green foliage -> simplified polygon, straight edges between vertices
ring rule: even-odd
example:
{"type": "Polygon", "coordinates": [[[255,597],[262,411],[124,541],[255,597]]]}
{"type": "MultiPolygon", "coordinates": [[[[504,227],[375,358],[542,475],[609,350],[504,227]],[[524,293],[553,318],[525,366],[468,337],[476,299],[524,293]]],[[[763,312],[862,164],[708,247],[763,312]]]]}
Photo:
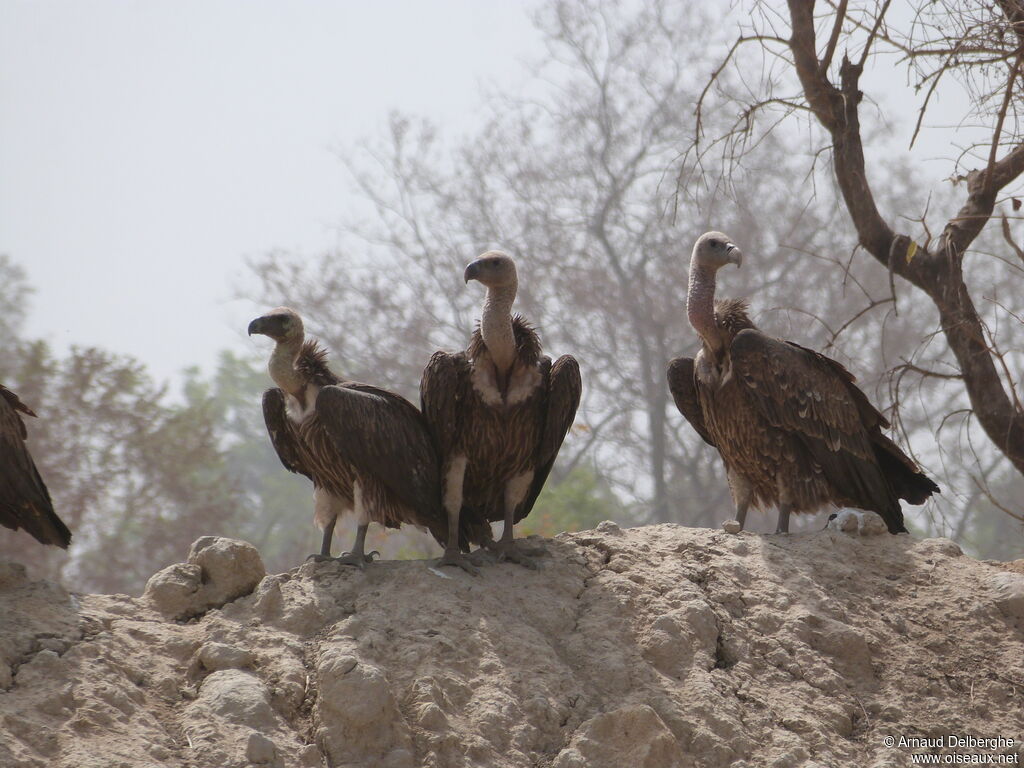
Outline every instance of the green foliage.
{"type": "Polygon", "coordinates": [[[616,496],[605,479],[588,466],[579,465],[558,483],[548,481],[529,516],[519,524],[519,535],[538,535],[549,537],[561,532],[571,532],[593,528],[603,520],[628,521],[629,517],[625,506],[616,496]]]}
{"type": "Polygon", "coordinates": [[[156,384],[137,360],[93,348],[74,348],[60,359],[41,341],[22,343],[0,363],[0,380],[11,386],[40,417],[29,422],[29,446],[53,500],[56,511],[73,532],[72,546],[68,553],[35,544],[24,532],[0,532],[0,556],[14,556],[31,566],[35,575],[61,579],[85,590],[140,592],[146,578],[159,568],[181,560],[191,541],[203,534],[230,534],[241,505],[240,485],[230,475],[213,415],[216,408],[208,397],[191,397],[183,404],[167,404],[165,388],[156,384]]]}

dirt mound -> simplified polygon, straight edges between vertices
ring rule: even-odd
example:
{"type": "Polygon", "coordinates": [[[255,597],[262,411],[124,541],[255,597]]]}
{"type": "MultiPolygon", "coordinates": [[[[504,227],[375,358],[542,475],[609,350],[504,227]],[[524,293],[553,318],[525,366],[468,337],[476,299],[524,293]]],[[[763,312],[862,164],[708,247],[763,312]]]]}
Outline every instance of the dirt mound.
{"type": "Polygon", "coordinates": [[[144,597],[70,594],[47,582],[29,582],[18,564],[0,564],[0,766],[89,768],[191,766],[382,766],[550,766],[554,768],[665,768],[669,766],[903,766],[916,751],[1024,755],[1024,574],[967,558],[948,540],[824,532],[789,536],[736,535],[664,525],[625,530],[606,522],[597,529],[542,542],[548,551],[538,572],[507,564],[485,568],[478,578],[453,569],[433,570],[421,562],[376,563],[361,571],[332,563],[308,564],[286,574],[263,576],[258,554],[243,542],[205,539],[193,546],[190,561],[155,575],[144,597]],[[949,735],[1015,741],[992,749],[949,746],[949,735]],[[943,739],[942,748],[900,746],[900,739],[943,739]]]}

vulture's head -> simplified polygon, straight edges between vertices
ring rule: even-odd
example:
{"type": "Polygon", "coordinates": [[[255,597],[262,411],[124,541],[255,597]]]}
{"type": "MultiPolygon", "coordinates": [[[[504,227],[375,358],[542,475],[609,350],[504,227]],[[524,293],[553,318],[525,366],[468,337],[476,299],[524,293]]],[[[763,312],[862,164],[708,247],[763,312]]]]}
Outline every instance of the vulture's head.
{"type": "Polygon", "coordinates": [[[515,264],[511,257],[500,251],[487,251],[467,266],[464,275],[465,281],[476,280],[489,288],[515,287],[517,283],[517,276],[515,264]]]}
{"type": "Polygon", "coordinates": [[[730,263],[735,264],[739,267],[742,263],[742,254],[739,248],[731,242],[730,238],[721,232],[714,231],[703,234],[699,237],[694,246],[691,259],[691,267],[701,267],[716,270],[730,263]]]}
{"type": "Polygon", "coordinates": [[[253,320],[248,327],[248,334],[251,335],[255,333],[265,335],[278,342],[284,342],[297,338],[301,339],[304,335],[303,323],[299,315],[292,309],[285,307],[279,307],[253,320]]]}

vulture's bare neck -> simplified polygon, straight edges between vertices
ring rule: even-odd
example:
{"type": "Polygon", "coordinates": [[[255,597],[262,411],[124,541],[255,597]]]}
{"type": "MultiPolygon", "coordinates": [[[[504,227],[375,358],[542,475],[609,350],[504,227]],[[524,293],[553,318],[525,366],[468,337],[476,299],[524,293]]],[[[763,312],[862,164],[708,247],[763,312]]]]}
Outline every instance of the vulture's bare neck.
{"type": "Polygon", "coordinates": [[[277,342],[270,358],[268,369],[271,377],[278,387],[290,394],[300,397],[306,383],[303,377],[296,368],[295,363],[301,349],[304,340],[302,336],[277,342]]]}
{"type": "Polygon", "coordinates": [[[708,346],[713,348],[717,346],[718,336],[715,323],[714,308],[714,303],[716,284],[716,277],[715,270],[702,266],[691,264],[689,279],[687,302],[687,313],[690,324],[708,346]]]}
{"type": "Polygon", "coordinates": [[[492,287],[488,289],[481,316],[481,337],[498,372],[502,376],[508,373],[516,357],[516,346],[512,320],[511,310],[516,294],[517,286],[513,284],[496,288],[492,287]]]}

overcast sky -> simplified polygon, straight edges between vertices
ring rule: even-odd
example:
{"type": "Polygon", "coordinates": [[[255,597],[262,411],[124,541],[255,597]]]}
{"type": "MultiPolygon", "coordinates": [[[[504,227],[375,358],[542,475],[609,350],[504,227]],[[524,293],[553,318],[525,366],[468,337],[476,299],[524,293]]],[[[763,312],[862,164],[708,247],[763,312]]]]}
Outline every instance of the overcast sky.
{"type": "MultiPolygon", "coordinates": [[[[452,132],[471,131],[483,86],[509,87],[524,81],[523,62],[539,57],[544,47],[527,14],[533,3],[477,0],[281,1],[275,0],[0,0],[0,249],[26,268],[36,292],[26,331],[63,351],[69,344],[95,345],[141,358],[159,378],[172,377],[193,363],[210,372],[219,349],[255,349],[243,332],[249,319],[264,308],[234,298],[238,281],[247,276],[244,259],[278,247],[313,255],[335,244],[334,227],[353,200],[337,150],[384,128],[392,108],[433,118],[452,132]]],[[[948,156],[949,132],[927,133],[921,143],[923,156],[948,156]]],[[[901,81],[891,83],[903,105],[908,94],[901,81]]],[[[943,161],[936,175],[950,173],[943,161]]]]}
{"type": "Polygon", "coordinates": [[[148,0],[144,2],[96,0],[0,0],[0,249],[26,268],[36,292],[26,331],[63,349],[70,344],[93,344],[142,358],[161,379],[195,363],[209,371],[220,348],[245,348],[245,324],[259,307],[234,300],[233,283],[246,274],[243,258],[279,247],[313,254],[334,244],[333,227],[346,207],[348,182],[336,150],[384,127],[391,108],[431,117],[455,130],[470,131],[482,84],[512,84],[521,80],[521,61],[536,55],[542,46],[523,3],[465,0],[305,1],[148,0]]]}

